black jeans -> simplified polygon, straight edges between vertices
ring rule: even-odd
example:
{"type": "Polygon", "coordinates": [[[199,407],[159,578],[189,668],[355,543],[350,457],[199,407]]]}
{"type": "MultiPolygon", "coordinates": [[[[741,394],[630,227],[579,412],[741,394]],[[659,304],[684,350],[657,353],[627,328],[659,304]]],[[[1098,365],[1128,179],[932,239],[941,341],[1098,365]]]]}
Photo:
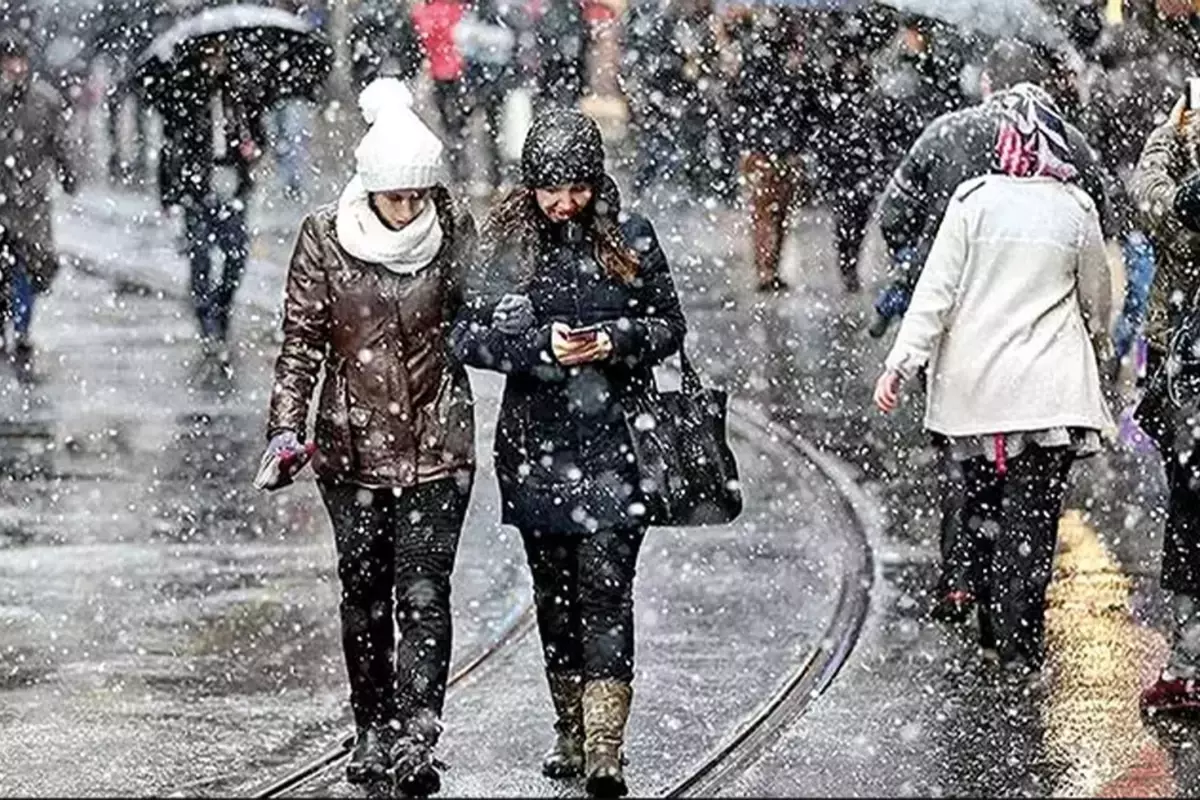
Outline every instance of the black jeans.
{"type": "Polygon", "coordinates": [[[368,489],[350,484],[322,483],[321,490],[335,533],[341,591],[342,638],[351,691],[351,703],[358,726],[379,725],[396,718],[402,726],[421,709],[429,709],[441,717],[451,652],[450,580],[470,493],[470,482],[452,478],[404,489],[397,497],[392,489],[368,489]]]}
{"type": "MultiPolygon", "coordinates": [[[[1194,455],[1181,463],[1179,454],[1173,444],[1175,433],[1164,420],[1155,418],[1154,422],[1163,428],[1152,432],[1161,456],[1168,486],[1168,505],[1164,536],[1160,583],[1163,589],[1170,592],[1200,598],[1200,459],[1194,455]]],[[[1151,384],[1147,392],[1157,390],[1155,376],[1166,360],[1166,353],[1156,348],[1149,348],[1146,369],[1151,384]]]]}
{"type": "MultiPolygon", "coordinates": [[[[853,188],[840,188],[833,196],[831,205],[835,220],[835,236],[838,255],[839,270],[846,284],[857,286],[859,257],[870,220],[874,195],[865,189],[853,188]]],[[[853,180],[852,174],[847,180],[853,180]]]]}
{"type": "Polygon", "coordinates": [[[644,529],[601,530],[589,535],[551,535],[522,532],[533,581],[538,624],[547,672],[581,674],[584,680],[606,679],[630,682],[633,676],[634,650],[633,587],[638,555],[644,536],[644,529]]]}
{"type": "Polygon", "coordinates": [[[940,536],[941,572],[937,589],[939,598],[955,591],[971,591],[971,572],[974,555],[972,549],[975,543],[973,537],[960,535],[962,527],[965,487],[962,463],[952,458],[949,440],[939,435],[934,435],[934,445],[938,451],[938,473],[937,478],[940,515],[940,536]]]}
{"type": "Polygon", "coordinates": [[[996,637],[996,648],[1002,661],[1040,665],[1044,655],[1044,600],[1050,577],[1059,521],[1073,455],[1065,448],[1043,448],[1031,446],[1007,463],[1007,475],[999,476],[994,463],[980,456],[963,462],[965,491],[961,537],[970,544],[972,582],[981,615],[987,615],[996,637]]]}
{"type": "Polygon", "coordinates": [[[248,256],[249,242],[244,207],[235,203],[223,203],[208,205],[188,203],[184,212],[188,258],[190,263],[191,297],[202,335],[206,338],[226,339],[233,300],[244,273],[248,256]],[[223,254],[222,274],[218,284],[212,280],[212,252],[214,248],[223,254]]]}

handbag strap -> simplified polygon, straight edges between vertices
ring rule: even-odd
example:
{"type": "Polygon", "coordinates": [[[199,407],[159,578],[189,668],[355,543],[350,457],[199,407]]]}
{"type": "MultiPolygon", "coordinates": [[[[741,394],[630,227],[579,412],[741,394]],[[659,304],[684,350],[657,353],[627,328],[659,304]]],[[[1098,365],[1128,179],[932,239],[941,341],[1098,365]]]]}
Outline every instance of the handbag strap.
{"type": "Polygon", "coordinates": [[[681,385],[684,392],[689,395],[700,394],[703,390],[703,385],[698,373],[695,369],[687,355],[685,346],[681,343],[680,352],[681,371],[682,377],[681,385]]]}

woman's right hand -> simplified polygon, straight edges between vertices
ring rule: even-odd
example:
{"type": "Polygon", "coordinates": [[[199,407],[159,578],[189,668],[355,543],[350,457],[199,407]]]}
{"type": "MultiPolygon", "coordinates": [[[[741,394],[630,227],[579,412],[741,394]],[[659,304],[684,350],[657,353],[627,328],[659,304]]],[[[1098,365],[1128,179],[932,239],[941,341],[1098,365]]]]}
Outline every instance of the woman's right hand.
{"type": "Polygon", "coordinates": [[[878,409],[884,413],[889,413],[895,410],[899,402],[901,378],[898,372],[891,370],[885,370],[880,376],[877,382],[874,393],[874,401],[878,409]]]}
{"type": "Polygon", "coordinates": [[[606,331],[597,331],[595,337],[588,339],[574,339],[570,337],[571,327],[561,322],[554,322],[551,327],[551,349],[556,360],[564,366],[573,366],[606,359],[611,355],[613,347],[612,340],[606,331]]]}

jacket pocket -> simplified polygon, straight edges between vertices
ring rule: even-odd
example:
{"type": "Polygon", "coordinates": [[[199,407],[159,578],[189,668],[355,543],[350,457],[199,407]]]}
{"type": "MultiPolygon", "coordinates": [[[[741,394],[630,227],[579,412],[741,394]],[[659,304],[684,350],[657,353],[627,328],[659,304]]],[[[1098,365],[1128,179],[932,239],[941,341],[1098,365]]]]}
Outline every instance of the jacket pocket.
{"type": "Polygon", "coordinates": [[[472,395],[465,375],[457,375],[448,370],[442,374],[437,394],[432,402],[422,407],[418,413],[418,443],[420,454],[428,460],[457,463],[474,462],[474,412],[472,395]]]}

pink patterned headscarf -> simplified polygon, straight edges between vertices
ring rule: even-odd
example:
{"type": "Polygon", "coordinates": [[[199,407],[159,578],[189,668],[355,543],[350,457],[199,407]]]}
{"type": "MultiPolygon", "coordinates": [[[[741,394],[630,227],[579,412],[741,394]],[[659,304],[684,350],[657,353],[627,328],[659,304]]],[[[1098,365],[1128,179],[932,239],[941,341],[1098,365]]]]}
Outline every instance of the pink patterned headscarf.
{"type": "Polygon", "coordinates": [[[1023,83],[997,95],[992,100],[1000,105],[1001,117],[995,147],[995,170],[1018,178],[1049,176],[1061,181],[1071,181],[1079,173],[1072,162],[1064,123],[1046,92],[1033,84],[1023,83]]]}

